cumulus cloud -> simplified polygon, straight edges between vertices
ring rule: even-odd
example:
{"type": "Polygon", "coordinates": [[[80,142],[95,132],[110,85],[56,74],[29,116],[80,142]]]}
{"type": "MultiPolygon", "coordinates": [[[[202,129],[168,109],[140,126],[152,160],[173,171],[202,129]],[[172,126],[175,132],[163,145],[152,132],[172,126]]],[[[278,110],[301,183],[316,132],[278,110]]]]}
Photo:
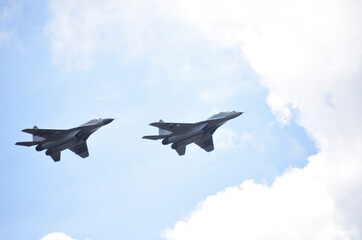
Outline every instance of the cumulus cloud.
{"type": "Polygon", "coordinates": [[[51,233],[40,239],[41,240],[76,240],[72,238],[71,237],[66,235],[66,234],[59,232],[53,232],[55,233],[51,233]]]}
{"type": "Polygon", "coordinates": [[[55,63],[60,62],[64,62],[66,66],[75,65],[82,69],[88,68],[91,64],[90,56],[94,50],[93,48],[97,41],[98,37],[98,30],[99,26],[102,22],[102,18],[98,15],[93,2],[86,4],[85,1],[77,1],[77,3],[71,3],[68,1],[63,2],[61,1],[52,1],[49,7],[54,16],[51,22],[47,27],[47,31],[51,34],[52,40],[52,44],[54,55],[53,60],[55,63]],[[76,17],[78,21],[75,21],[70,17],[76,17]]]}
{"type": "Polygon", "coordinates": [[[198,29],[211,40],[219,42],[225,46],[239,44],[244,55],[269,91],[268,104],[283,124],[287,123],[294,112],[298,122],[316,142],[319,153],[309,158],[308,165],[303,169],[291,169],[275,180],[271,187],[247,181],[238,186],[227,189],[213,196],[207,197],[189,217],[176,223],[174,227],[165,231],[162,235],[168,239],[360,239],[362,227],[361,201],[362,197],[359,190],[362,186],[361,172],[362,168],[362,126],[361,95],[362,31],[358,24],[362,21],[360,14],[361,4],[356,1],[262,1],[212,1],[207,4],[203,1],[188,1],[179,5],[175,13],[181,20],[198,29]]]}
{"type": "Polygon", "coordinates": [[[67,68],[87,70],[92,66],[94,59],[94,55],[98,52],[125,55],[129,58],[133,58],[143,54],[144,52],[153,47],[156,42],[155,36],[159,35],[166,34],[165,30],[156,26],[163,26],[157,22],[165,21],[159,13],[158,15],[154,5],[142,0],[128,1],[107,0],[107,1],[98,0],[90,1],[82,0],[77,2],[52,0],[49,7],[51,18],[50,22],[45,28],[51,39],[53,51],[53,59],[54,63],[64,64],[67,68]]]}
{"type": "Polygon", "coordinates": [[[245,143],[253,140],[253,136],[250,134],[245,132],[240,134],[237,133],[225,127],[218,129],[216,133],[213,136],[215,145],[218,149],[233,150],[237,149],[239,150],[243,148],[245,143]]]}
{"type": "Polygon", "coordinates": [[[228,188],[214,196],[208,197],[202,204],[200,210],[196,211],[185,221],[178,222],[173,229],[165,232],[164,236],[170,239],[288,239],[349,239],[356,236],[356,229],[352,227],[346,227],[343,217],[335,212],[333,199],[322,185],[310,178],[304,179],[298,176],[302,171],[295,169],[275,181],[272,189],[252,181],[246,181],[238,187],[228,188]]]}
{"type": "Polygon", "coordinates": [[[162,2],[145,0],[127,1],[110,0],[104,1],[99,0],[89,1],[66,1],[52,0],[49,7],[50,15],[50,20],[45,29],[50,38],[53,54],[53,63],[69,70],[89,70],[97,60],[97,56],[112,56],[112,61],[132,62],[141,59],[141,64],[147,61],[145,83],[149,87],[165,86],[165,82],[171,83],[175,89],[187,88],[197,90],[196,97],[201,101],[211,103],[223,102],[236,95],[240,89],[245,89],[251,86],[246,86],[244,82],[236,80],[235,76],[239,75],[242,58],[238,52],[231,56],[209,41],[202,41],[199,32],[187,27],[181,22],[170,11],[164,11],[162,2]]]}
{"type": "MultiPolygon", "coordinates": [[[[170,239],[361,239],[362,223],[361,194],[362,180],[362,109],[359,105],[362,101],[362,65],[362,54],[361,1],[294,0],[257,1],[237,0],[134,1],[130,2],[104,1],[51,1],[53,18],[48,27],[52,38],[55,61],[87,68],[91,66],[93,53],[111,43],[126,42],[131,46],[130,55],[141,54],[153,44],[159,35],[163,35],[172,28],[159,28],[165,19],[178,22],[196,31],[204,38],[222,48],[239,47],[243,56],[258,76],[261,84],[269,90],[267,102],[281,124],[287,124],[292,118],[307,131],[318,147],[318,154],[308,158],[308,165],[302,169],[290,169],[275,180],[271,186],[247,181],[206,198],[189,216],[163,232],[163,237],[170,239]],[[121,33],[114,33],[116,29],[121,33]]],[[[199,98],[208,100],[210,94],[206,92],[199,98]]],[[[233,133],[225,132],[233,139],[233,133]]]]}

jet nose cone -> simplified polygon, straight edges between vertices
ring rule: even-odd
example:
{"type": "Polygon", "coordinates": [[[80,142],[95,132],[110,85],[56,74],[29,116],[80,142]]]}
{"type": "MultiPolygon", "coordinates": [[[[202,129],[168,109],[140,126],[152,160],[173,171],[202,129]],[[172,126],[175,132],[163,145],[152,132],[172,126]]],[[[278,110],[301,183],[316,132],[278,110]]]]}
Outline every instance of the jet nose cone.
{"type": "Polygon", "coordinates": [[[240,116],[242,113],[243,115],[243,112],[239,112],[235,111],[233,113],[233,118],[240,116]]]}
{"type": "Polygon", "coordinates": [[[103,120],[104,125],[111,123],[114,119],[110,118],[107,118],[103,120]]]}

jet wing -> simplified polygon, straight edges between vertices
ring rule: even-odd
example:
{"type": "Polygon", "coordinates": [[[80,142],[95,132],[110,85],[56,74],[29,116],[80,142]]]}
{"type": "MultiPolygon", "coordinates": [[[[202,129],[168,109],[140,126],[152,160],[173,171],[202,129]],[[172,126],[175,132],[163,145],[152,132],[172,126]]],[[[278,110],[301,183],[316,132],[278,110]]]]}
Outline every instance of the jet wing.
{"type": "Polygon", "coordinates": [[[89,156],[89,154],[87,146],[86,141],[82,141],[81,143],[73,147],[69,148],[72,151],[76,154],[83,158],[85,158],[89,156]]]}
{"type": "Polygon", "coordinates": [[[213,139],[211,134],[208,134],[199,140],[194,143],[196,144],[202,148],[206,151],[209,152],[214,150],[213,139]]]}
{"type": "Polygon", "coordinates": [[[153,126],[169,131],[173,133],[182,133],[186,132],[195,126],[195,124],[191,123],[174,123],[158,122],[155,122],[150,124],[152,126],[153,126]]]}
{"type": "Polygon", "coordinates": [[[21,131],[28,133],[29,133],[33,135],[39,136],[47,139],[48,138],[54,135],[56,135],[61,133],[65,133],[68,131],[66,130],[48,129],[43,129],[33,128],[31,129],[25,129],[21,131]]]}

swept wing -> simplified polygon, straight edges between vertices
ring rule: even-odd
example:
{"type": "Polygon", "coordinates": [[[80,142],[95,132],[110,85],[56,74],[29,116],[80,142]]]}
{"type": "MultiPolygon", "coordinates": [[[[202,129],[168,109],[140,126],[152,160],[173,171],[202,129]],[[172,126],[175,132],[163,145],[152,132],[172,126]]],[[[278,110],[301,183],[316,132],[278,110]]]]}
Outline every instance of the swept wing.
{"type": "Polygon", "coordinates": [[[159,122],[155,122],[150,124],[152,126],[153,126],[169,131],[173,133],[178,133],[176,134],[183,133],[189,130],[195,126],[195,124],[191,123],[174,123],[159,122]]]}
{"type": "Polygon", "coordinates": [[[50,129],[43,129],[34,128],[30,129],[25,129],[21,131],[34,135],[42,137],[46,139],[50,138],[51,136],[64,134],[68,132],[69,130],[50,129]]]}

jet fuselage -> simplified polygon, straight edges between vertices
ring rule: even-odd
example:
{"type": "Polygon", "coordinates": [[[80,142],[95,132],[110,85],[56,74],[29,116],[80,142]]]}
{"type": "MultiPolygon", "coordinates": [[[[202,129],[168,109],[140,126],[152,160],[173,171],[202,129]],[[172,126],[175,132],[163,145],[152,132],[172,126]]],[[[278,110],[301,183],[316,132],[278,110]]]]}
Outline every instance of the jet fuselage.
{"type": "Polygon", "coordinates": [[[188,131],[182,134],[178,134],[174,133],[170,134],[170,136],[165,138],[162,142],[165,145],[172,143],[173,143],[171,147],[173,149],[190,144],[201,139],[207,134],[213,134],[216,130],[218,128],[226,122],[231,119],[236,117],[240,115],[235,115],[223,117],[218,119],[213,120],[213,123],[204,121],[199,123],[196,123],[196,126],[188,131]]]}
{"type": "Polygon", "coordinates": [[[208,119],[204,121],[198,122],[193,124],[185,123],[165,123],[161,120],[157,123],[151,123],[151,125],[159,128],[160,130],[159,136],[144,136],[144,138],[153,140],[162,139],[162,145],[172,144],[171,147],[172,149],[176,149],[180,155],[184,155],[184,150],[178,151],[179,148],[185,148],[185,146],[189,144],[194,143],[201,145],[208,151],[213,151],[212,135],[219,127],[229,120],[234,118],[242,114],[242,112],[221,112],[214,115],[208,119]],[[207,146],[204,144],[209,144],[207,146]]]}
{"type": "Polygon", "coordinates": [[[45,140],[36,147],[36,151],[41,151],[47,149],[46,155],[51,155],[52,153],[61,151],[79,144],[80,141],[85,140],[93,133],[101,127],[100,124],[95,124],[97,125],[94,125],[79,127],[72,129],[69,130],[69,132],[60,136],[55,135],[51,138],[45,140]]]}
{"type": "Polygon", "coordinates": [[[71,131],[60,138],[57,139],[55,138],[54,137],[48,140],[45,140],[36,147],[37,152],[38,151],[41,151],[45,149],[53,149],[51,148],[58,149],[58,151],[60,151],[64,150],[67,148],[72,146],[78,139],[76,135],[79,131],[71,131]]]}
{"type": "Polygon", "coordinates": [[[79,126],[80,127],[72,128],[67,130],[39,129],[36,126],[32,129],[26,129],[22,130],[33,135],[33,142],[19,142],[15,144],[19,145],[28,146],[37,145],[36,148],[37,151],[47,150],[45,155],[51,155],[54,161],[59,161],[60,157],[60,152],[68,148],[77,154],[82,154],[82,157],[88,157],[88,152],[87,147],[85,143],[89,136],[101,127],[113,121],[110,117],[106,119],[95,119],[91,120],[86,123],[79,126]]]}
{"type": "Polygon", "coordinates": [[[206,123],[202,123],[197,125],[193,128],[186,132],[182,134],[177,134],[173,133],[169,135],[171,136],[165,138],[162,142],[165,145],[172,143],[178,143],[176,144],[180,146],[182,145],[186,145],[193,142],[199,140],[197,139],[201,138],[204,133],[204,132],[203,128],[207,125],[206,123]]]}

